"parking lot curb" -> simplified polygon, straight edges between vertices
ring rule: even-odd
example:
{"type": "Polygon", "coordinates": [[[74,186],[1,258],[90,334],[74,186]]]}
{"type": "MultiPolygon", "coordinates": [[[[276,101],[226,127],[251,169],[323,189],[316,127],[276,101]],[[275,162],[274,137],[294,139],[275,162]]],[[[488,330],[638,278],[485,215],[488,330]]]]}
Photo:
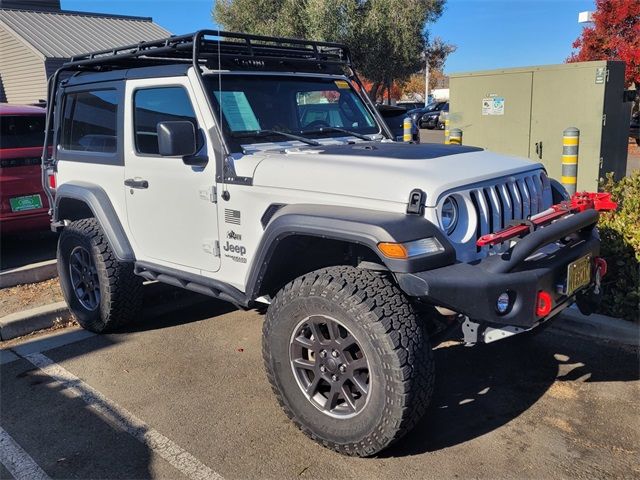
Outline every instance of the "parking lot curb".
{"type": "Polygon", "coordinates": [[[578,334],[600,339],[612,341],[627,345],[640,346],[640,324],[620,319],[599,314],[583,315],[576,309],[570,308],[565,310],[560,314],[560,318],[552,324],[552,328],[571,333],[578,334]]]}
{"type": "MultiPolygon", "coordinates": [[[[62,301],[23,311],[10,314],[0,318],[0,341],[6,341],[54,326],[57,320],[61,322],[67,322],[72,320],[73,316],[68,309],[66,302],[62,301]]],[[[174,299],[165,303],[161,303],[151,306],[144,310],[143,315],[146,317],[152,317],[159,316],[172,311],[190,307],[213,300],[209,297],[197,294],[194,294],[187,297],[174,299]]]]}
{"type": "Polygon", "coordinates": [[[22,284],[26,284],[40,282],[57,277],[57,269],[56,260],[54,259],[28,265],[21,267],[5,270],[0,273],[0,288],[7,288],[22,284]]]}
{"type": "Polygon", "coordinates": [[[72,319],[72,315],[64,301],[63,301],[7,315],[0,318],[0,340],[5,341],[31,333],[35,331],[45,329],[54,326],[56,319],[65,322],[72,319]]]}

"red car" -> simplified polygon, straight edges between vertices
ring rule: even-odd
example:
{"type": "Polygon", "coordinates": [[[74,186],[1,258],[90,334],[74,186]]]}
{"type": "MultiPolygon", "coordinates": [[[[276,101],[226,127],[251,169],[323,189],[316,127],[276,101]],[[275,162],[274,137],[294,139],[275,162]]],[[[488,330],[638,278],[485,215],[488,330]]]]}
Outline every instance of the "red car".
{"type": "Polygon", "coordinates": [[[4,234],[19,233],[34,230],[44,230],[49,228],[49,218],[48,214],[49,204],[41,183],[41,157],[43,148],[46,110],[42,108],[31,106],[21,106],[2,104],[0,108],[0,233],[4,234]]]}

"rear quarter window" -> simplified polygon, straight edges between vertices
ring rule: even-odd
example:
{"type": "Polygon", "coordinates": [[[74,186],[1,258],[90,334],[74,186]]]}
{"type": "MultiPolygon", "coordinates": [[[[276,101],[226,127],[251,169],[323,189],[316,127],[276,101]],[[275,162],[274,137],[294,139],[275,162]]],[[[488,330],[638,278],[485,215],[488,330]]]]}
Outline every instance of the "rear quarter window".
{"type": "Polygon", "coordinates": [[[106,153],[114,153],[117,149],[117,125],[118,95],[115,90],[99,90],[70,93],[65,96],[60,145],[64,150],[106,153]]]}

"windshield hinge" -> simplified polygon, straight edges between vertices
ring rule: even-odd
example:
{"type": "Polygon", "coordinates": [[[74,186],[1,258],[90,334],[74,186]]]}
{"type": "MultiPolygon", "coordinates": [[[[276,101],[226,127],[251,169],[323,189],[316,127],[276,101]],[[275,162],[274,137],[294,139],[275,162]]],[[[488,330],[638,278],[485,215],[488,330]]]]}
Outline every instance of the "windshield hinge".
{"type": "Polygon", "coordinates": [[[200,198],[203,200],[213,203],[217,203],[217,187],[214,185],[206,189],[204,189],[200,190],[200,198]]]}

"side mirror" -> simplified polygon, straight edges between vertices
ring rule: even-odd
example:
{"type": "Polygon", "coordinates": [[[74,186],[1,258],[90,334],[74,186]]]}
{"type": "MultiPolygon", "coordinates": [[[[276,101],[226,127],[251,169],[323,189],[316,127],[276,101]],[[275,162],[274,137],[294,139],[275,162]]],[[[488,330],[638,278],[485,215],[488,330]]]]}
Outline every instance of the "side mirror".
{"type": "Polygon", "coordinates": [[[157,123],[157,132],[159,152],[160,156],[176,156],[193,155],[196,150],[196,142],[195,129],[192,123],[188,121],[166,121],[157,123]]]}
{"type": "Polygon", "coordinates": [[[166,121],[157,123],[158,148],[160,156],[182,156],[185,165],[203,167],[208,163],[208,157],[205,155],[196,155],[197,145],[196,131],[193,123],[186,121],[166,121]]]}

